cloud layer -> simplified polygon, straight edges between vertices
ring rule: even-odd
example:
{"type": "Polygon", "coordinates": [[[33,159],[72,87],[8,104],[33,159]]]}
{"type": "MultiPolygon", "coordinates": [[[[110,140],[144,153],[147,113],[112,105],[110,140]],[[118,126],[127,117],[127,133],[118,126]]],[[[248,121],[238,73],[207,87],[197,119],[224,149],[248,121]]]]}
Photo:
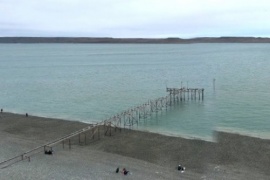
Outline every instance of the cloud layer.
{"type": "Polygon", "coordinates": [[[203,36],[257,36],[270,37],[270,2],[266,0],[257,1],[253,0],[206,0],[202,1],[196,0],[117,0],[45,0],[41,1],[33,0],[0,0],[0,36],[73,36],[112,37],[183,37],[183,38],[203,36]]]}

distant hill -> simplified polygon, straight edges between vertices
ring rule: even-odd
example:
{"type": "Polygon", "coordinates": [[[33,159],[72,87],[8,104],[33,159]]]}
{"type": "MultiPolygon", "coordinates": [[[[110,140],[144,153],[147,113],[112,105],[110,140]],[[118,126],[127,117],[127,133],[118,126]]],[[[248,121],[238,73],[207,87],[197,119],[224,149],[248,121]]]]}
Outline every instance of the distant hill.
{"type": "Polygon", "coordinates": [[[134,43],[134,44],[138,43],[151,44],[173,44],[196,43],[270,43],[270,38],[252,37],[204,37],[187,39],[177,38],[111,38],[103,37],[99,38],[85,37],[0,37],[0,43],[130,43],[130,44],[134,43]]]}

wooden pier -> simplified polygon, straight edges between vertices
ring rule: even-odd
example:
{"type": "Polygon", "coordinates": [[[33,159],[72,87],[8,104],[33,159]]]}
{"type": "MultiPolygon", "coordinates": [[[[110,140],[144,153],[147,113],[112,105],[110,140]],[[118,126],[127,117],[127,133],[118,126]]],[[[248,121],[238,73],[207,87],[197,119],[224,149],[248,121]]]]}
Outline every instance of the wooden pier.
{"type": "Polygon", "coordinates": [[[203,101],[204,97],[204,89],[194,88],[166,88],[166,91],[170,93],[167,96],[158,98],[154,100],[150,100],[147,102],[133,108],[131,108],[113,116],[104,121],[106,122],[106,123],[114,126],[115,127],[131,127],[135,125],[139,126],[138,125],[141,119],[145,119],[149,117],[154,113],[160,112],[160,111],[169,109],[168,108],[168,107],[173,106],[178,103],[182,101],[195,100],[203,101]]]}
{"type": "Polygon", "coordinates": [[[170,99],[171,102],[180,101],[191,100],[196,100],[196,97],[199,100],[203,100],[204,98],[204,89],[192,88],[167,88],[167,92],[169,92],[170,99]]]}
{"type": "Polygon", "coordinates": [[[38,153],[45,152],[48,150],[52,151],[52,147],[61,144],[64,149],[66,146],[71,150],[72,140],[77,142],[81,145],[87,145],[87,139],[94,139],[96,135],[98,140],[102,134],[100,132],[101,128],[103,127],[104,136],[112,136],[112,131],[116,132],[117,131],[121,132],[122,128],[132,128],[135,124],[137,127],[141,119],[145,120],[153,114],[161,111],[166,110],[166,112],[169,107],[173,106],[182,101],[195,100],[203,101],[204,97],[204,89],[192,88],[182,88],[165,88],[168,93],[168,96],[158,98],[154,100],[150,100],[138,106],[129,109],[115,115],[107,119],[95,124],[90,125],[82,129],[62,137],[28,151],[7,160],[0,162],[0,168],[2,169],[20,161],[27,160],[30,162],[30,157],[38,153]]]}

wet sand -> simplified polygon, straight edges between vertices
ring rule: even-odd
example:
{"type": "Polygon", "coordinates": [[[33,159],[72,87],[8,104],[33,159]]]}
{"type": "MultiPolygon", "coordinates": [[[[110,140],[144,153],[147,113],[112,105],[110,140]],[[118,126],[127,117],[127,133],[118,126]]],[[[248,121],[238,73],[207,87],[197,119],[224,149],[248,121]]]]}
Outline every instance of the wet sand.
{"type": "MultiPolygon", "coordinates": [[[[87,137],[86,143],[79,143],[77,138],[73,138],[71,150],[66,145],[64,149],[61,143],[53,148],[55,152],[52,156],[39,153],[31,157],[31,162],[25,160],[3,169],[0,169],[0,179],[269,179],[270,175],[270,141],[241,135],[222,132],[217,132],[213,133],[217,142],[209,142],[201,140],[172,137],[153,133],[122,129],[122,131],[112,131],[112,136],[106,136],[101,132],[100,140],[87,137]],[[115,173],[116,167],[127,168],[131,173],[126,176],[120,173],[115,173]],[[186,167],[186,171],[182,173],[176,170],[177,164],[181,164],[186,167]]],[[[19,154],[85,127],[89,124],[79,122],[29,116],[20,115],[8,113],[0,113],[0,161],[3,161],[19,154]]]]}

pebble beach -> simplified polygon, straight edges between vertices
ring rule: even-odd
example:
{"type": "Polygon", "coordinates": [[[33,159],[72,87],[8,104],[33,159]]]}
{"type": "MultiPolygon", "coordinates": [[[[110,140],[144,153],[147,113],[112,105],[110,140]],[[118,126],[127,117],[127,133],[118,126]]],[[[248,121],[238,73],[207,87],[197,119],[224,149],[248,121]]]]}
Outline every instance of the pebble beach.
{"type": "MultiPolygon", "coordinates": [[[[214,142],[205,141],[198,139],[187,139],[179,137],[166,136],[161,134],[125,129],[113,131],[111,136],[106,136],[101,132],[100,138],[88,138],[86,135],[86,142],[80,144],[75,137],[72,141],[71,149],[61,144],[55,145],[53,155],[46,155],[42,152],[34,154],[30,158],[5,167],[1,167],[0,179],[269,179],[270,175],[268,168],[270,165],[270,140],[223,132],[213,132],[214,142]],[[176,169],[179,164],[183,165],[187,169],[182,173],[176,169]],[[129,171],[128,175],[123,175],[121,171],[124,167],[129,171]],[[120,171],[118,174],[114,171],[119,167],[120,171]]],[[[3,112],[0,115],[0,162],[4,161],[41,145],[85,127],[89,125],[81,122],[31,116],[28,116],[3,112]]]]}

